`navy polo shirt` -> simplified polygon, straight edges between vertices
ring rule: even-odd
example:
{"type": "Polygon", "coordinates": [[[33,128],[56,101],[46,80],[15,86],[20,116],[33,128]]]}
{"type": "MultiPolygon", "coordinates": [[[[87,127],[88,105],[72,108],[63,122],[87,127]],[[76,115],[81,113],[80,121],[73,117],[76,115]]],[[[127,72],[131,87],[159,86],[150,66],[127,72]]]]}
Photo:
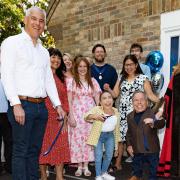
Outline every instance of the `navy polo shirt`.
{"type": "MultiPolygon", "coordinates": [[[[145,111],[137,113],[135,113],[134,119],[137,125],[138,125],[140,121],[142,116],[145,111]]],[[[144,147],[146,150],[147,152],[149,149],[149,147],[146,135],[144,133],[144,129],[143,131],[143,139],[144,147]]]]}
{"type": "Polygon", "coordinates": [[[95,78],[98,82],[100,86],[101,90],[103,90],[103,86],[106,82],[107,83],[109,84],[111,89],[113,89],[115,85],[118,78],[118,76],[115,68],[111,65],[110,64],[106,64],[102,66],[97,66],[94,64],[92,64],[91,67],[91,76],[95,78]]]}

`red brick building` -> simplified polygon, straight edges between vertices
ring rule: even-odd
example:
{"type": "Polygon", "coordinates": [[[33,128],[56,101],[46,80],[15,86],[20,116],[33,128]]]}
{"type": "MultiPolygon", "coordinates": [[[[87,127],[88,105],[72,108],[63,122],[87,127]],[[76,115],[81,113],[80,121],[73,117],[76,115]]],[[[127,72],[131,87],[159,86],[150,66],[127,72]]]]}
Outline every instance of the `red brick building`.
{"type": "MultiPolygon", "coordinates": [[[[105,45],[108,54],[107,61],[113,64],[118,69],[120,69],[123,58],[129,51],[130,43],[137,42],[143,45],[145,57],[149,51],[156,50],[162,50],[163,46],[161,43],[162,41],[163,28],[161,23],[163,14],[168,14],[167,12],[180,12],[180,0],[51,0],[47,14],[48,28],[54,37],[56,42],[57,47],[64,51],[74,54],[81,53],[85,55],[91,55],[91,50],[94,44],[100,42],[105,45]]],[[[177,15],[174,20],[171,16],[170,23],[178,20],[177,15]]],[[[164,17],[165,23],[166,25],[166,17],[164,17]]]]}

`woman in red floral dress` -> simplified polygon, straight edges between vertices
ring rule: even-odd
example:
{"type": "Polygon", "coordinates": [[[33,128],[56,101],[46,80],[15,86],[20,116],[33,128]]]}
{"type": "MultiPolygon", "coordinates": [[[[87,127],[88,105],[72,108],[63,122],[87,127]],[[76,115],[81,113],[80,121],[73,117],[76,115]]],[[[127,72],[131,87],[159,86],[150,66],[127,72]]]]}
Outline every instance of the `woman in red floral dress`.
{"type": "MultiPolygon", "coordinates": [[[[58,115],[51,102],[50,101],[49,97],[48,96],[46,100],[46,104],[48,111],[48,121],[47,123],[43,141],[41,152],[39,159],[40,168],[41,172],[41,180],[47,180],[47,175],[46,173],[47,165],[55,165],[56,171],[56,180],[63,180],[63,167],[64,163],[66,163],[70,161],[70,155],[68,139],[67,120],[65,117],[64,124],[64,125],[60,135],[54,145],[50,151],[47,155],[43,154],[48,150],[56,136],[61,126],[62,122],[61,122],[57,120],[58,116],[58,115]]],[[[49,51],[50,55],[51,67],[54,77],[54,78],[62,105],[63,110],[67,113],[69,112],[67,93],[66,85],[65,80],[64,73],[66,69],[63,61],[62,60],[62,55],[60,51],[58,49],[50,48],[49,51]]]]}

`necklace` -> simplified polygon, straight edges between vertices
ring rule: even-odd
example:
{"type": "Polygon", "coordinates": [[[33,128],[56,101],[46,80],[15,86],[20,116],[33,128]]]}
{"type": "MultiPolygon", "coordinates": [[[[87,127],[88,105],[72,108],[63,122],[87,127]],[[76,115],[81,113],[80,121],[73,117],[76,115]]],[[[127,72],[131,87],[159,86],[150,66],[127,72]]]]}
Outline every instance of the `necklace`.
{"type": "Polygon", "coordinates": [[[101,74],[103,73],[99,73],[99,80],[102,80],[102,75],[101,74]]]}
{"type": "Polygon", "coordinates": [[[99,75],[98,74],[98,79],[101,80],[103,79],[103,75],[102,75],[104,72],[106,68],[106,63],[101,70],[97,67],[99,66],[94,65],[96,64],[91,65],[93,66],[95,70],[99,75]]]}

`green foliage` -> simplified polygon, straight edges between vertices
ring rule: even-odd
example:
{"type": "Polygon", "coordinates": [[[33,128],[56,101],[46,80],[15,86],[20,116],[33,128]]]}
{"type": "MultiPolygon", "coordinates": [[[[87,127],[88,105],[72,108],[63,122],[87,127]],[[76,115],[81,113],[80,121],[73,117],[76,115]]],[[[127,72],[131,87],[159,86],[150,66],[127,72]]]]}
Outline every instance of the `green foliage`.
{"type": "MultiPolygon", "coordinates": [[[[43,9],[47,10],[49,0],[28,0],[30,1],[24,0],[0,0],[0,45],[4,39],[10,36],[17,34],[21,32],[21,28],[23,25],[24,10],[34,5],[41,7],[43,9]]],[[[54,39],[50,34],[48,31],[45,31],[41,38],[42,41],[45,47],[55,46],[54,45],[54,39]]]]}
{"type": "Polygon", "coordinates": [[[44,46],[44,47],[48,48],[51,47],[55,47],[55,41],[53,37],[49,32],[49,31],[46,30],[42,35],[40,38],[44,46]]]}
{"type": "Polygon", "coordinates": [[[23,9],[18,7],[19,1],[17,0],[0,0],[0,44],[6,37],[19,33],[21,31],[20,26],[20,22],[22,21],[23,15],[23,9]]]}

